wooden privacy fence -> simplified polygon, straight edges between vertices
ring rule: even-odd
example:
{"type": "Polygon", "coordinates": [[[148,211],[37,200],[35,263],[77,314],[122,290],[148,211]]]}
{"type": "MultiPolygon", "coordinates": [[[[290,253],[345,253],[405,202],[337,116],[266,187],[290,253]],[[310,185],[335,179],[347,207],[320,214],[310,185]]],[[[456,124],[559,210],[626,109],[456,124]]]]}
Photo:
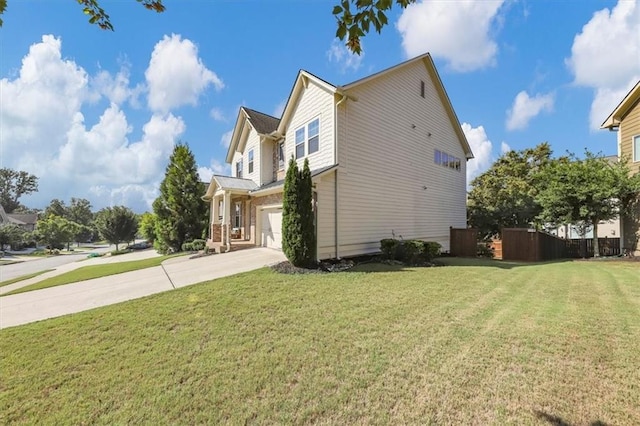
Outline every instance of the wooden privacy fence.
{"type": "MultiPolygon", "coordinates": [[[[593,239],[563,239],[553,235],[533,229],[519,228],[502,228],[502,240],[495,240],[490,243],[490,247],[494,250],[494,258],[498,259],[516,261],[528,261],[532,262],[566,258],[576,258],[593,257],[593,239]]],[[[455,256],[466,257],[476,257],[478,248],[478,229],[472,229],[450,228],[450,253],[455,256]]],[[[614,256],[621,255],[620,238],[598,238],[600,256],[614,256]]]]}
{"type": "Polygon", "coordinates": [[[450,228],[450,253],[455,256],[466,257],[475,257],[477,254],[478,230],[469,228],[450,228]]]}
{"type": "Polygon", "coordinates": [[[502,231],[502,256],[503,260],[521,261],[538,261],[567,258],[567,240],[562,239],[549,234],[532,229],[512,228],[504,228],[502,231]]]}

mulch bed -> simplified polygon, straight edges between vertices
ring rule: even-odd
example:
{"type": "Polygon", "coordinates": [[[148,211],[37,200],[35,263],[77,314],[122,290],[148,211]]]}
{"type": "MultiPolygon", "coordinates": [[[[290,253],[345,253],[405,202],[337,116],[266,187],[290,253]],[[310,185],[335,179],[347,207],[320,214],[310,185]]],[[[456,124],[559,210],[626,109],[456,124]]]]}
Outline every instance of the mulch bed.
{"type": "MultiPolygon", "coordinates": [[[[294,266],[288,261],[284,261],[271,266],[271,269],[279,273],[288,274],[321,274],[335,272],[341,272],[349,270],[357,265],[369,263],[385,263],[397,265],[403,265],[403,263],[398,261],[384,259],[379,255],[362,255],[362,256],[340,259],[334,259],[324,260],[309,268],[303,268],[294,266]]],[[[425,262],[424,264],[416,265],[405,265],[413,267],[424,267],[443,266],[436,262],[425,262]]]]}

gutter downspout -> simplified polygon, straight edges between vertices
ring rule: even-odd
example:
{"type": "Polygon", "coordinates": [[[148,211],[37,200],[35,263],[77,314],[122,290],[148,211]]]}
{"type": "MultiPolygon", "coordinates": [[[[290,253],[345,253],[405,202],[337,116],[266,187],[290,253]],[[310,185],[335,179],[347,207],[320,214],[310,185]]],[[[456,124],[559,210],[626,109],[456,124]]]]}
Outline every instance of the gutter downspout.
{"type": "MultiPolygon", "coordinates": [[[[338,169],[336,169],[334,183],[334,236],[335,254],[335,258],[339,259],[338,249],[339,245],[338,236],[338,169]]],[[[339,91],[337,92],[341,97],[341,99],[335,103],[334,114],[334,164],[338,164],[338,150],[339,144],[337,119],[338,113],[338,108],[341,103],[347,100],[347,95],[339,91]]]]}

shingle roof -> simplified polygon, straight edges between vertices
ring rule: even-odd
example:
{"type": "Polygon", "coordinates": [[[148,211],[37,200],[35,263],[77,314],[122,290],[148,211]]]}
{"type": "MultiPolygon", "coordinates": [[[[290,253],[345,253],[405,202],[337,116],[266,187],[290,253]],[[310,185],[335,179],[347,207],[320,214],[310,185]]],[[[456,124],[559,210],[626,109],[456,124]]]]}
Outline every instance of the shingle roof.
{"type": "Polygon", "coordinates": [[[7,216],[10,221],[12,221],[17,224],[34,224],[36,223],[38,219],[38,215],[36,214],[26,214],[11,213],[7,214],[7,216]]]}
{"type": "Polygon", "coordinates": [[[243,108],[247,114],[252,125],[258,133],[263,134],[268,134],[276,130],[280,121],[280,119],[274,117],[251,109],[244,107],[243,108]]]}
{"type": "Polygon", "coordinates": [[[249,191],[258,188],[258,186],[254,181],[247,179],[226,176],[214,175],[214,179],[219,187],[226,190],[247,190],[249,191]]]}

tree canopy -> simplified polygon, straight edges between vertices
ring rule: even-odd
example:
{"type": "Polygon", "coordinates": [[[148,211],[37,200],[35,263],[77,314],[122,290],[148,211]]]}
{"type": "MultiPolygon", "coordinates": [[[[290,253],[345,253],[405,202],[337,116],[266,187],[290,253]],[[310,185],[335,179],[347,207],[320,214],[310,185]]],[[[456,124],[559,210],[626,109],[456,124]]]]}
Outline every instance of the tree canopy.
{"type": "Polygon", "coordinates": [[[59,248],[73,239],[74,227],[73,223],[62,217],[54,215],[51,215],[44,219],[38,221],[36,225],[36,230],[35,235],[38,240],[46,244],[51,251],[55,248],[59,248]]]}
{"type": "Polygon", "coordinates": [[[115,244],[117,250],[120,243],[125,242],[134,241],[138,226],[137,217],[133,211],[124,206],[116,206],[101,209],[96,215],[95,224],[98,231],[103,238],[111,244],[115,244]]]}
{"type": "MultiPolygon", "coordinates": [[[[356,54],[361,54],[361,39],[373,28],[379,33],[388,23],[387,13],[391,10],[394,4],[403,9],[418,0],[342,0],[339,5],[334,6],[332,14],[336,17],[337,23],[336,36],[342,41],[346,40],[347,47],[356,54]]],[[[100,29],[113,31],[114,27],[107,12],[101,7],[99,0],[77,0],[83,12],[88,18],[90,24],[97,25],[100,29]]],[[[135,0],[147,9],[160,13],[166,10],[163,0],[135,0]]],[[[7,6],[7,0],[0,0],[0,28],[3,22],[1,18],[7,6]]]]}
{"type": "Polygon", "coordinates": [[[19,199],[23,196],[37,191],[38,187],[38,178],[34,175],[30,174],[25,171],[18,171],[7,168],[0,168],[0,203],[3,207],[6,213],[12,213],[20,206],[19,199]]]}
{"type": "Polygon", "coordinates": [[[541,205],[540,220],[553,224],[571,223],[584,226],[588,224],[593,230],[593,241],[595,257],[599,255],[597,230],[599,222],[616,218],[625,207],[625,202],[630,199],[630,195],[640,191],[640,176],[631,176],[626,161],[612,162],[605,158],[586,151],[583,160],[573,155],[557,159],[550,163],[539,175],[539,190],[535,200],[541,205]]]}
{"type": "Polygon", "coordinates": [[[194,156],[188,145],[179,142],[175,146],[166,169],[164,178],[160,185],[160,194],[153,204],[153,209],[156,216],[156,248],[160,251],[164,252],[169,250],[180,251],[183,243],[202,238],[206,232],[208,217],[208,205],[201,198],[205,193],[206,187],[200,180],[194,156]]]}
{"type": "Polygon", "coordinates": [[[515,227],[528,227],[537,223],[541,208],[539,202],[536,198],[539,180],[538,173],[550,163],[552,151],[550,145],[545,142],[534,147],[518,151],[510,151],[502,155],[488,170],[477,177],[470,183],[471,189],[468,195],[468,217],[469,225],[479,229],[482,235],[486,237],[500,233],[502,228],[515,227]]]}

